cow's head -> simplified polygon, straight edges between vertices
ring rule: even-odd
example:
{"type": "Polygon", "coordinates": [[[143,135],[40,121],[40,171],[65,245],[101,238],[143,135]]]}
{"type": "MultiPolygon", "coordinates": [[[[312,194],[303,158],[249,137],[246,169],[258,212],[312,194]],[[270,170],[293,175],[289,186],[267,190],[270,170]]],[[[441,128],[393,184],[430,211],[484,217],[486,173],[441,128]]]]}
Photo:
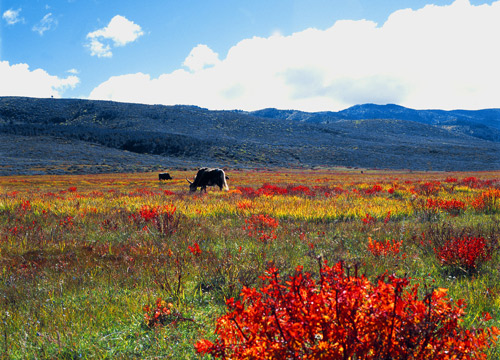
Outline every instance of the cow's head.
{"type": "Polygon", "coordinates": [[[190,185],[189,184],[190,192],[195,192],[197,188],[195,184],[186,178],[186,179],[190,185]]]}

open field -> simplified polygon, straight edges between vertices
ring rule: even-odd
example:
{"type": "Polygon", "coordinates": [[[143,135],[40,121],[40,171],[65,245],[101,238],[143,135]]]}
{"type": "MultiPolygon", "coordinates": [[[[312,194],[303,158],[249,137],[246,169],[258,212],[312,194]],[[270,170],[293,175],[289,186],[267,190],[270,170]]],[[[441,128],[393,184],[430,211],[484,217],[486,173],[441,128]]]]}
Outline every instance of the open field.
{"type": "MultiPolygon", "coordinates": [[[[410,283],[433,288],[446,288],[454,302],[463,299],[467,305],[462,324],[466,328],[500,326],[500,172],[455,173],[447,172],[405,172],[344,169],[326,170],[281,170],[228,171],[230,192],[209,189],[208,194],[190,194],[185,177],[193,178],[194,172],[172,171],[173,180],[159,183],[156,173],[0,177],[0,357],[16,359],[72,358],[161,358],[184,359],[196,358],[195,342],[203,338],[213,340],[216,319],[226,313],[225,299],[239,296],[243,286],[258,287],[262,285],[261,275],[271,266],[276,267],[284,279],[298,267],[318,275],[318,257],[332,265],[340,261],[373,281],[384,272],[410,278],[410,283]],[[162,299],[169,311],[161,326],[152,326],[151,311],[158,299],[162,299]],[[483,321],[485,312],[493,319],[483,321]]],[[[488,359],[500,359],[500,344],[487,349],[488,359]]]]}

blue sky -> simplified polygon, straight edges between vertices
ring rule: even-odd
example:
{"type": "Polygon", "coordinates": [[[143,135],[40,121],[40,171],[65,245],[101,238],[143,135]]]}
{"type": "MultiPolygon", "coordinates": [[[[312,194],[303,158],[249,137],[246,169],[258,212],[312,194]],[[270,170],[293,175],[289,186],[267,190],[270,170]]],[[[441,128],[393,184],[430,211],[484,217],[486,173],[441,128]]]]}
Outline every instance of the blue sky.
{"type": "Polygon", "coordinates": [[[310,111],[339,110],[361,103],[393,103],[415,108],[472,109],[500,107],[500,47],[500,1],[469,0],[398,0],[384,1],[362,0],[273,0],[231,1],[107,0],[0,0],[0,96],[66,97],[98,99],[157,104],[191,104],[213,109],[236,109],[251,110],[272,107],[310,111]]]}

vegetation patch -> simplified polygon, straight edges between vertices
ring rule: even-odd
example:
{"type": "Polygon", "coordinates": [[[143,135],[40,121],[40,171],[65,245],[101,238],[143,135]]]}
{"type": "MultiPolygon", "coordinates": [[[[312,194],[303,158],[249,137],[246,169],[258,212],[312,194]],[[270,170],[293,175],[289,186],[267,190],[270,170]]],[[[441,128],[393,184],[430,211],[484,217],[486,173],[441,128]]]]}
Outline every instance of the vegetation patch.
{"type": "Polygon", "coordinates": [[[461,173],[360,170],[345,168],[337,170],[227,170],[229,191],[208,188],[208,193],[190,193],[186,178],[193,178],[195,171],[169,171],[174,180],[159,182],[157,173],[21,176],[0,177],[0,355],[9,359],[44,358],[224,358],[295,358],[438,359],[455,356],[467,359],[497,359],[500,355],[497,339],[500,320],[500,172],[461,173]]]}

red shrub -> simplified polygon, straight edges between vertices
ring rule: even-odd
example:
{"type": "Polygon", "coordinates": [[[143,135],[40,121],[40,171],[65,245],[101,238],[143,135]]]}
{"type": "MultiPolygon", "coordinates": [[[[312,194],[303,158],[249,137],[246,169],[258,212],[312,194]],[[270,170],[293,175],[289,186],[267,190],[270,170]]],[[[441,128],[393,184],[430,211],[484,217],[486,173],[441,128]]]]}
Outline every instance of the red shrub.
{"type": "Polygon", "coordinates": [[[375,184],[372,188],[364,190],[364,193],[368,195],[370,195],[381,192],[383,189],[381,185],[375,184]]]}
{"type": "Polygon", "coordinates": [[[198,243],[195,242],[193,245],[194,246],[188,246],[189,251],[194,255],[200,255],[202,252],[200,248],[198,243]]]}
{"type": "Polygon", "coordinates": [[[148,305],[144,306],[145,318],[147,325],[150,327],[158,326],[165,323],[171,314],[171,308],[174,306],[170,303],[166,304],[168,303],[159,298],[156,302],[156,306],[152,308],[148,305]]]}
{"type": "Polygon", "coordinates": [[[175,311],[172,303],[167,303],[159,297],[156,301],[156,305],[152,307],[148,305],[144,306],[143,310],[145,313],[144,318],[145,316],[146,325],[151,328],[163,326],[170,324],[175,325],[179,322],[184,321],[194,322],[193,319],[184,317],[181,313],[175,311]]]}
{"type": "Polygon", "coordinates": [[[253,208],[254,206],[254,204],[249,200],[243,200],[245,201],[241,201],[236,204],[238,209],[243,210],[249,210],[253,208]]]}
{"type": "Polygon", "coordinates": [[[427,208],[429,209],[440,210],[445,211],[453,215],[457,215],[461,212],[465,211],[466,207],[465,203],[459,200],[454,199],[450,200],[435,199],[427,198],[427,208]]]}
{"type": "Polygon", "coordinates": [[[289,187],[288,190],[289,193],[294,195],[298,195],[302,194],[307,195],[311,195],[313,194],[310,189],[309,187],[301,185],[297,186],[289,187]]]}
{"type": "Polygon", "coordinates": [[[22,212],[26,212],[30,211],[32,207],[30,201],[31,200],[23,200],[21,204],[21,208],[22,212]]]}
{"type": "Polygon", "coordinates": [[[470,272],[474,270],[483,263],[491,259],[493,249],[489,247],[486,241],[483,237],[470,237],[466,236],[462,238],[454,238],[448,241],[443,245],[434,249],[435,254],[442,265],[461,267],[470,272]]]}
{"type": "Polygon", "coordinates": [[[158,216],[158,207],[151,207],[147,205],[143,205],[145,206],[142,206],[139,212],[140,217],[146,221],[150,221],[158,216]]]}
{"type": "Polygon", "coordinates": [[[345,190],[340,186],[328,187],[330,186],[314,186],[313,188],[315,192],[320,194],[324,194],[325,197],[331,197],[347,192],[347,190],[345,190]]]}
{"type": "Polygon", "coordinates": [[[433,181],[431,182],[426,182],[422,184],[419,184],[412,189],[412,192],[419,195],[429,196],[434,195],[438,193],[441,187],[441,183],[438,181],[433,181]]]}
{"type": "Polygon", "coordinates": [[[59,221],[59,224],[60,226],[70,228],[74,226],[73,219],[73,217],[72,216],[68,216],[63,218],[59,221]]]}
{"type": "Polygon", "coordinates": [[[478,212],[491,213],[498,211],[500,203],[500,190],[496,189],[490,189],[483,192],[477,197],[472,201],[471,205],[474,210],[478,212]]]}
{"type": "Polygon", "coordinates": [[[160,219],[161,215],[168,215],[172,216],[176,211],[176,207],[172,205],[156,206],[143,205],[140,209],[138,214],[131,214],[130,217],[133,221],[140,222],[142,221],[147,222],[151,222],[156,223],[160,219]]]}
{"type": "Polygon", "coordinates": [[[235,188],[240,191],[244,196],[253,197],[258,196],[258,194],[256,190],[250,187],[241,187],[239,186],[235,188]]]}
{"type": "Polygon", "coordinates": [[[277,186],[266,184],[257,190],[258,194],[271,196],[274,195],[283,195],[288,193],[288,191],[286,188],[282,188],[277,186]]]}
{"type": "Polygon", "coordinates": [[[248,236],[255,236],[259,238],[259,240],[266,242],[269,240],[273,240],[277,238],[275,230],[278,226],[278,221],[270,216],[263,214],[256,215],[252,215],[251,218],[245,220],[246,225],[243,229],[248,231],[248,236]]]}
{"type": "Polygon", "coordinates": [[[391,219],[391,211],[388,211],[388,212],[384,220],[384,224],[387,224],[391,219]]]}
{"type": "Polygon", "coordinates": [[[131,192],[130,191],[129,196],[153,196],[157,195],[157,193],[149,189],[145,188],[138,188],[134,191],[136,192],[131,192]]]}
{"type": "Polygon", "coordinates": [[[366,225],[374,224],[376,221],[376,219],[369,214],[368,213],[364,216],[366,217],[362,219],[362,222],[366,225]]]}
{"type": "Polygon", "coordinates": [[[140,208],[139,213],[132,213],[128,218],[144,231],[149,231],[153,228],[157,229],[159,233],[166,235],[171,235],[176,232],[179,225],[179,217],[175,215],[176,209],[175,205],[153,206],[145,205],[140,208]]]}
{"type": "Polygon", "coordinates": [[[273,196],[274,195],[285,195],[290,193],[293,194],[301,194],[312,195],[312,193],[308,187],[299,185],[294,187],[284,188],[273,185],[268,184],[264,184],[263,186],[256,190],[250,187],[237,187],[237,189],[245,196],[249,197],[253,197],[261,195],[273,196]]]}
{"type": "Polygon", "coordinates": [[[491,180],[482,180],[475,177],[469,177],[462,179],[460,182],[460,184],[467,186],[471,188],[483,188],[491,186],[492,182],[491,180]]]}
{"type": "MultiPolygon", "coordinates": [[[[369,236],[368,250],[375,256],[391,256],[396,257],[399,255],[401,246],[403,241],[396,242],[393,238],[392,242],[389,240],[381,241],[373,240],[369,236]]],[[[402,254],[402,257],[405,258],[407,254],[402,254]]]]}
{"type": "Polygon", "coordinates": [[[346,276],[341,263],[331,267],[325,266],[321,269],[319,282],[315,281],[309,273],[303,271],[300,266],[287,282],[281,280],[277,269],[271,267],[263,278],[265,282],[260,290],[243,288],[242,301],[236,301],[232,298],[227,301],[228,313],[217,320],[215,344],[205,339],[194,344],[198,353],[211,355],[217,358],[244,359],[360,359],[368,360],[383,359],[486,359],[484,351],[496,341],[500,332],[496,327],[467,330],[461,327],[465,306],[462,300],[453,302],[446,296],[446,289],[438,289],[426,294],[423,299],[419,300],[418,285],[404,291],[409,283],[408,279],[382,276],[375,284],[363,276],[346,276]]]}
{"type": "Polygon", "coordinates": [[[466,207],[465,203],[462,201],[454,199],[450,200],[442,200],[439,205],[441,209],[450,213],[455,214],[459,213],[460,212],[465,211],[466,207]]]}

